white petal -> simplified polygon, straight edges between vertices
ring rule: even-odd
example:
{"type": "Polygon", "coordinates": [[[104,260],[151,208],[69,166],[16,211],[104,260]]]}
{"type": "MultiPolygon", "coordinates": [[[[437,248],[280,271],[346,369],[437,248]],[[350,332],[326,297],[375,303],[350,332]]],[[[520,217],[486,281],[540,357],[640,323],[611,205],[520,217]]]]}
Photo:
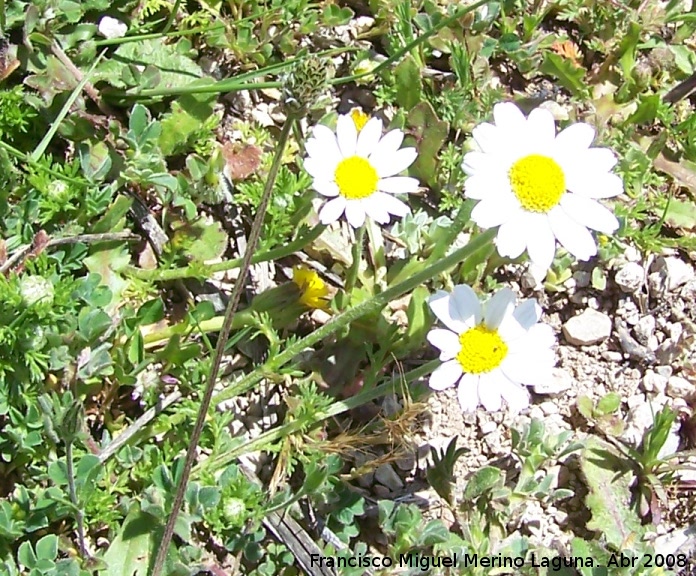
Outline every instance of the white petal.
{"type": "Polygon", "coordinates": [[[544,214],[540,214],[526,213],[526,224],[527,249],[530,259],[542,268],[549,269],[554,259],[556,246],[555,238],[550,225],[548,217],[544,214]]]}
{"type": "Polygon", "coordinates": [[[403,148],[392,154],[386,155],[373,154],[370,160],[371,164],[381,178],[393,176],[405,170],[414,162],[417,157],[417,152],[415,148],[403,148]]]}
{"type": "Polygon", "coordinates": [[[428,299],[428,305],[439,320],[449,329],[459,335],[468,328],[467,324],[461,319],[456,309],[453,310],[454,316],[450,310],[450,296],[447,292],[439,290],[428,299]]]}
{"type": "Polygon", "coordinates": [[[347,158],[355,155],[358,133],[354,121],[350,115],[342,115],[338,117],[336,135],[339,148],[343,157],[347,158]]]}
{"type": "Polygon", "coordinates": [[[323,157],[325,154],[341,158],[341,154],[338,145],[335,133],[331,129],[326,126],[321,124],[318,124],[313,127],[314,143],[310,145],[311,150],[317,153],[317,156],[323,157]]]}
{"type": "Polygon", "coordinates": [[[490,152],[495,153],[499,151],[500,132],[493,124],[487,123],[481,123],[472,130],[472,135],[481,152],[490,152]]]}
{"type": "Polygon", "coordinates": [[[512,413],[517,413],[529,406],[530,400],[529,393],[527,389],[509,380],[503,384],[501,394],[506,402],[509,410],[512,413]]]}
{"type": "Polygon", "coordinates": [[[500,369],[511,381],[523,384],[533,385],[544,377],[545,366],[535,361],[536,355],[525,349],[522,353],[512,354],[508,354],[500,365],[500,369]]]}
{"type": "Polygon", "coordinates": [[[588,166],[591,166],[594,171],[600,172],[609,172],[617,163],[617,157],[612,150],[605,148],[590,148],[580,157],[579,162],[588,166]]]}
{"type": "Polygon", "coordinates": [[[391,176],[393,177],[381,178],[378,182],[377,188],[383,192],[394,193],[412,193],[417,191],[419,186],[418,180],[414,178],[402,176],[391,176]]]}
{"type": "Polygon", "coordinates": [[[330,197],[335,197],[339,195],[339,191],[338,187],[335,182],[331,181],[323,180],[319,179],[315,179],[312,186],[317,192],[325,196],[330,197]]]}
{"type": "Polygon", "coordinates": [[[470,328],[480,323],[482,319],[482,308],[481,303],[478,297],[471,287],[465,284],[454,285],[449,301],[449,310],[450,316],[462,322],[466,329],[470,328]]]}
{"type": "Polygon", "coordinates": [[[397,198],[389,194],[381,192],[375,192],[370,197],[370,199],[380,203],[386,210],[390,214],[400,217],[404,216],[410,212],[409,206],[397,198]]]}
{"type": "Polygon", "coordinates": [[[514,317],[525,330],[528,330],[539,321],[542,312],[541,308],[535,299],[531,298],[523,301],[517,306],[513,313],[514,317]]]}
{"type": "Polygon", "coordinates": [[[480,172],[488,172],[496,169],[497,165],[493,156],[482,152],[472,151],[465,154],[461,167],[464,172],[470,176],[480,172]]]}
{"type": "Polygon", "coordinates": [[[555,236],[563,247],[573,255],[580,260],[585,261],[595,255],[597,250],[595,242],[591,234],[586,227],[576,222],[568,216],[566,212],[560,207],[555,207],[549,214],[549,222],[555,236]]]}
{"type": "Polygon", "coordinates": [[[479,403],[478,389],[479,387],[479,376],[471,374],[464,374],[460,380],[458,388],[458,399],[462,412],[471,412],[475,411],[479,403]]]}
{"type": "Polygon", "coordinates": [[[461,348],[458,335],[449,330],[443,329],[434,329],[429,331],[426,338],[430,343],[441,351],[440,360],[445,361],[453,359],[459,352],[461,348]]]}
{"type": "Polygon", "coordinates": [[[623,182],[619,176],[612,173],[603,173],[584,177],[577,177],[574,175],[568,177],[566,183],[569,190],[578,194],[594,199],[609,198],[619,195],[623,193],[623,182]]]}
{"type": "Polygon", "coordinates": [[[319,217],[322,224],[327,225],[337,220],[344,212],[346,205],[346,199],[340,196],[327,202],[322,208],[319,213],[319,217]]]}
{"type": "Polygon", "coordinates": [[[345,215],[347,220],[352,227],[358,228],[364,224],[366,213],[361,201],[359,200],[353,200],[349,201],[346,201],[345,215]]]}
{"type": "Polygon", "coordinates": [[[380,140],[382,133],[382,120],[376,117],[372,117],[359,132],[356,147],[356,154],[367,158],[375,149],[380,140]]]}
{"type": "Polygon", "coordinates": [[[509,130],[519,132],[524,132],[526,128],[526,120],[524,115],[518,107],[513,102],[503,102],[495,105],[493,111],[495,123],[496,127],[500,127],[507,131],[509,130]]]}
{"type": "Polygon", "coordinates": [[[556,136],[554,145],[565,154],[581,153],[589,148],[595,136],[595,131],[593,127],[584,123],[577,123],[567,127],[556,136]]]}
{"type": "Polygon", "coordinates": [[[611,234],[617,230],[619,226],[619,222],[612,212],[605,207],[594,200],[577,194],[567,193],[561,199],[560,204],[562,208],[570,218],[582,225],[607,234],[611,234]]]}
{"type": "Polygon", "coordinates": [[[550,151],[553,147],[555,136],[555,121],[552,114],[548,110],[541,108],[536,108],[530,114],[527,120],[527,134],[531,144],[536,151],[550,151]]]}
{"type": "Polygon", "coordinates": [[[516,297],[513,291],[506,287],[496,292],[486,303],[484,307],[485,311],[485,323],[488,328],[497,329],[504,317],[513,312],[516,297]]]}
{"type": "Polygon", "coordinates": [[[506,194],[504,195],[497,195],[491,198],[487,198],[478,203],[472,211],[471,218],[478,225],[483,228],[489,228],[498,226],[515,218],[521,211],[521,207],[513,194],[506,194]]]}
{"type": "Polygon", "coordinates": [[[464,185],[465,197],[475,199],[485,199],[493,196],[496,197],[501,194],[512,194],[508,177],[501,171],[495,171],[491,172],[484,172],[468,177],[464,185]]]}
{"type": "Polygon", "coordinates": [[[362,199],[362,206],[366,214],[376,222],[380,224],[387,224],[390,220],[390,216],[384,205],[375,198],[375,193],[370,196],[362,199]]]}
{"type": "Polygon", "coordinates": [[[499,370],[495,370],[489,373],[485,373],[480,375],[478,390],[479,399],[484,408],[489,411],[498,411],[502,406],[502,399],[500,391],[501,383],[501,378],[505,377],[499,370]]]}
{"type": "Polygon", "coordinates": [[[379,154],[389,155],[394,153],[398,150],[402,143],[404,138],[404,133],[398,129],[393,129],[383,136],[381,140],[379,141],[377,149],[379,154]]]}
{"type": "Polygon", "coordinates": [[[336,165],[326,157],[319,158],[317,157],[307,157],[303,163],[304,168],[314,179],[333,180],[336,165]]]}
{"type": "Polygon", "coordinates": [[[553,330],[549,325],[542,323],[537,323],[529,329],[528,334],[529,342],[540,349],[549,349],[556,345],[556,339],[553,330]]]}
{"type": "Polygon", "coordinates": [[[524,229],[525,220],[521,216],[510,220],[500,226],[496,239],[496,245],[498,252],[501,256],[508,257],[514,259],[518,257],[527,249],[525,227],[524,229]]]}
{"type": "Polygon", "coordinates": [[[442,364],[436,369],[432,373],[429,380],[429,385],[431,389],[438,391],[446,389],[454,385],[462,375],[461,365],[455,359],[442,364]]]}

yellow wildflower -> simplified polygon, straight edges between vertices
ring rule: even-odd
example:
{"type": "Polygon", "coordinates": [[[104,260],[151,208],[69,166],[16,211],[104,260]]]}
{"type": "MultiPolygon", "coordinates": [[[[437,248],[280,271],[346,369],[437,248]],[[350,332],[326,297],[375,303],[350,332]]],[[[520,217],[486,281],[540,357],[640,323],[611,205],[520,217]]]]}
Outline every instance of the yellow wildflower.
{"type": "Polygon", "coordinates": [[[358,107],[353,107],[349,113],[355,125],[358,132],[363,128],[370,118],[370,116],[364,112],[358,107]]]}
{"type": "Polygon", "coordinates": [[[293,267],[293,281],[300,290],[300,295],[299,299],[300,303],[312,309],[321,309],[325,310],[328,306],[328,298],[329,290],[324,282],[315,271],[299,266],[293,267]]]}

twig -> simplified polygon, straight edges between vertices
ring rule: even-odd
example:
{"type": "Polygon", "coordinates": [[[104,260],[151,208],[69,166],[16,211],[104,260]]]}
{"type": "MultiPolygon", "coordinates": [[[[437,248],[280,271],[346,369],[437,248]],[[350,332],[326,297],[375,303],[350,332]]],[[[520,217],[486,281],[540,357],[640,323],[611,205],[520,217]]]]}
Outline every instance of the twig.
{"type": "Polygon", "coordinates": [[[84,559],[87,555],[85,543],[84,526],[84,512],[78,501],[77,496],[75,483],[74,468],[73,439],[66,442],[67,477],[70,497],[72,503],[75,508],[79,546],[81,555],[84,559]]]}
{"type": "Polygon", "coordinates": [[[152,576],[160,576],[163,568],[178,516],[180,511],[199,442],[210,405],[215,385],[235,315],[247,277],[253,254],[256,249],[273,188],[280,166],[285,146],[296,118],[295,114],[288,114],[278,140],[275,153],[259,206],[253,223],[243,261],[226,311],[224,324],[219,336],[211,367],[186,455],[184,465],[153,568],[152,576]]]}
{"type": "MultiPolygon", "coordinates": [[[[43,248],[78,243],[94,243],[112,241],[132,241],[141,240],[140,236],[129,231],[95,234],[81,234],[73,236],[50,239],[43,248]]],[[[34,244],[27,244],[19,247],[0,268],[0,273],[4,273],[10,269],[32,250],[34,244]]]]}

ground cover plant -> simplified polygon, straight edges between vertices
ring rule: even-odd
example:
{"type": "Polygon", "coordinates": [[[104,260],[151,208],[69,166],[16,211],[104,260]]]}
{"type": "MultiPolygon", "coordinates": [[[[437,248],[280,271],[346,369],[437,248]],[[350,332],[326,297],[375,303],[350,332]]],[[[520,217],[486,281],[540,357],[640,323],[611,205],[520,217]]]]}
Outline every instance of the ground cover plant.
{"type": "Polygon", "coordinates": [[[693,573],[696,421],[696,239],[695,3],[680,0],[326,1],[0,1],[0,574],[141,576],[213,574],[518,574],[645,575],[693,573]]]}

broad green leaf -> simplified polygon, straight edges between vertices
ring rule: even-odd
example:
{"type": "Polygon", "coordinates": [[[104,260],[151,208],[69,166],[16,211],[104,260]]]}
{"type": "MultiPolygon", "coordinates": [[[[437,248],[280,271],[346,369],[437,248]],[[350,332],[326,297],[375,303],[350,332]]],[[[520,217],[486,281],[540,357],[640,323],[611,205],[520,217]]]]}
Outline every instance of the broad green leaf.
{"type": "Polygon", "coordinates": [[[614,392],[610,392],[600,399],[597,404],[596,411],[601,414],[609,414],[615,412],[619,407],[621,403],[621,396],[614,392]]]}
{"type": "Polygon", "coordinates": [[[589,492],[586,498],[586,504],[593,517],[586,526],[603,534],[608,544],[618,550],[624,548],[627,543],[643,534],[644,529],[636,513],[631,508],[631,492],[630,487],[634,477],[615,447],[594,437],[589,437],[585,448],[581,454],[581,467],[587,482],[589,492]]]}
{"type": "Polygon", "coordinates": [[[429,102],[424,101],[418,104],[407,113],[406,132],[411,135],[407,140],[407,145],[415,145],[418,151],[418,157],[414,163],[409,169],[409,173],[429,186],[437,186],[437,178],[438,154],[445,141],[449,131],[449,123],[440,120],[429,102]]]}
{"type": "Polygon", "coordinates": [[[502,472],[497,468],[487,466],[478,470],[469,480],[464,491],[464,498],[467,500],[472,500],[480,496],[491,489],[502,479],[502,472]]]}
{"type": "Polygon", "coordinates": [[[394,77],[397,89],[396,100],[399,105],[406,110],[409,110],[416,106],[422,99],[422,78],[420,69],[416,61],[411,55],[407,55],[394,70],[394,77]]]}
{"type": "Polygon", "coordinates": [[[119,532],[114,539],[105,554],[104,559],[108,566],[105,576],[147,576],[150,555],[152,550],[151,541],[154,519],[140,510],[137,506],[134,506],[124,521],[119,532]]]}

